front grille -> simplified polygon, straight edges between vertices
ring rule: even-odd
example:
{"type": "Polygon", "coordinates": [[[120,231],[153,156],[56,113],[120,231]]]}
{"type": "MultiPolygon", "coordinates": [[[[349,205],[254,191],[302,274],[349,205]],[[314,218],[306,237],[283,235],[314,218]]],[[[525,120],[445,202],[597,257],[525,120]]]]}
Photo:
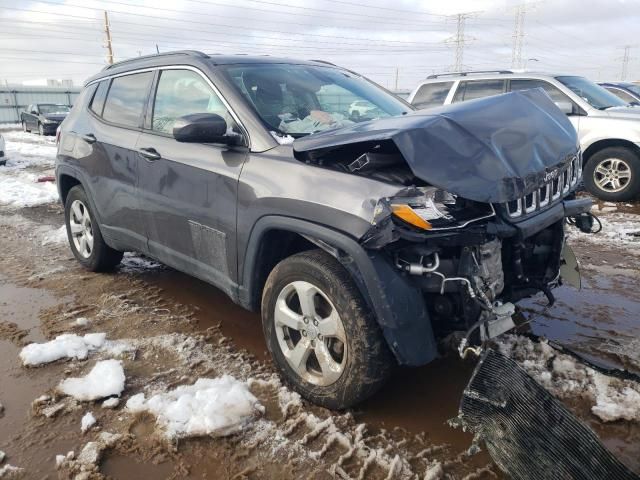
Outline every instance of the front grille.
{"type": "Polygon", "coordinates": [[[503,204],[507,215],[511,218],[520,218],[545,208],[550,205],[558,202],[578,184],[582,174],[582,166],[581,155],[579,154],[574,156],[569,165],[559,172],[557,176],[538,189],[521,198],[503,204]]]}

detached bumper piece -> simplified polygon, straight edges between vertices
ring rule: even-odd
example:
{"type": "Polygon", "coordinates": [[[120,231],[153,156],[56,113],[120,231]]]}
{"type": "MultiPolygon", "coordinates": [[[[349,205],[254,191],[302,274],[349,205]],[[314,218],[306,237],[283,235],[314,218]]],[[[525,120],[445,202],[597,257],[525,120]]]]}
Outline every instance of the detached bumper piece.
{"type": "Polygon", "coordinates": [[[494,461],[509,477],[518,480],[544,480],[569,479],[592,480],[630,480],[639,478],[604,448],[593,431],[570,413],[564,406],[534,380],[512,360],[489,348],[484,353],[463,395],[460,407],[459,421],[483,440],[494,461]]]}

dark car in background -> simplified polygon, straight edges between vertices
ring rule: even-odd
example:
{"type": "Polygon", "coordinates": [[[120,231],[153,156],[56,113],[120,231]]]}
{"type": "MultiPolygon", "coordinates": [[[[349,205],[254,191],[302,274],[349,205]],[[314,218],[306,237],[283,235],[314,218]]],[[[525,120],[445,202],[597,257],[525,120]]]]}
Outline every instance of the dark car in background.
{"type": "Polygon", "coordinates": [[[138,251],[220,288],[237,304],[261,314],[267,346],[283,376],[306,398],[329,408],[346,408],[373,394],[384,383],[396,364],[420,366],[438,357],[436,337],[463,330],[460,353],[512,328],[515,301],[543,291],[552,301],[551,289],[567,280],[561,258],[566,258],[565,219],[590,211],[591,201],[573,196],[582,171],[578,139],[570,122],[542,91],[519,92],[446,107],[437,112],[421,112],[364,77],[325,62],[260,57],[209,55],[199,52],[174,52],[115,63],[90,79],[60,130],[56,174],[71,251],[84,268],[97,271],[116,267],[125,251],[138,251]],[[367,108],[354,113],[356,103],[366,101],[367,108]]]}
{"type": "Polygon", "coordinates": [[[629,104],[640,105],[640,85],[628,82],[607,82],[605,83],[599,83],[599,85],[629,104]]]}
{"type": "Polygon", "coordinates": [[[55,134],[57,128],[70,112],[70,106],[60,104],[38,103],[29,105],[25,111],[21,113],[21,121],[22,127],[25,132],[37,131],[40,135],[55,134]]]}

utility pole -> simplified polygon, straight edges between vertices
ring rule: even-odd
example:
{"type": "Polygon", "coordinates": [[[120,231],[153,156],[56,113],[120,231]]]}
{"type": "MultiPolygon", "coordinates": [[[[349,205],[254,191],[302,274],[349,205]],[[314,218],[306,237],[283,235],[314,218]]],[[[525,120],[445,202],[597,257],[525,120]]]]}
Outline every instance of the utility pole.
{"type": "Polygon", "coordinates": [[[397,92],[398,90],[398,81],[399,71],[398,67],[396,67],[395,72],[395,90],[393,91],[397,92]]]}
{"type": "Polygon", "coordinates": [[[106,37],[106,43],[105,47],[107,48],[107,62],[109,65],[113,64],[114,59],[113,52],[112,43],[112,39],[110,30],[110,26],[107,11],[104,11],[104,30],[106,37]]]}
{"type": "Polygon", "coordinates": [[[628,65],[630,58],[630,51],[632,47],[632,45],[628,45],[624,46],[624,53],[622,59],[622,64],[620,80],[625,81],[627,76],[628,70],[628,65]]]}
{"type": "Polygon", "coordinates": [[[465,45],[473,39],[464,35],[466,20],[476,15],[481,12],[469,12],[467,13],[460,13],[450,17],[456,21],[457,28],[455,36],[449,38],[444,42],[455,45],[454,65],[451,69],[455,72],[461,72],[464,66],[463,59],[465,45]]]}

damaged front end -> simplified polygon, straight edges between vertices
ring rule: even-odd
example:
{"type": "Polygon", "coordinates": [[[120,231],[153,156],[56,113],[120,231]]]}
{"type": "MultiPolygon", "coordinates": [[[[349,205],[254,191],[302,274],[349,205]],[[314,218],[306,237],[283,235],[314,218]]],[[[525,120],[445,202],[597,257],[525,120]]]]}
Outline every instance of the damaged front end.
{"type": "Polygon", "coordinates": [[[591,200],[574,198],[583,169],[575,129],[542,90],[531,90],[463,103],[441,109],[385,119],[312,135],[294,142],[294,155],[302,161],[398,185],[398,194],[377,200],[370,230],[359,240],[362,246],[387,260],[395,272],[422,292],[435,335],[442,337],[454,331],[467,331],[459,346],[461,355],[474,351],[486,340],[513,328],[514,303],[521,299],[542,292],[553,303],[552,289],[562,282],[565,218],[588,216],[591,200]]]}

